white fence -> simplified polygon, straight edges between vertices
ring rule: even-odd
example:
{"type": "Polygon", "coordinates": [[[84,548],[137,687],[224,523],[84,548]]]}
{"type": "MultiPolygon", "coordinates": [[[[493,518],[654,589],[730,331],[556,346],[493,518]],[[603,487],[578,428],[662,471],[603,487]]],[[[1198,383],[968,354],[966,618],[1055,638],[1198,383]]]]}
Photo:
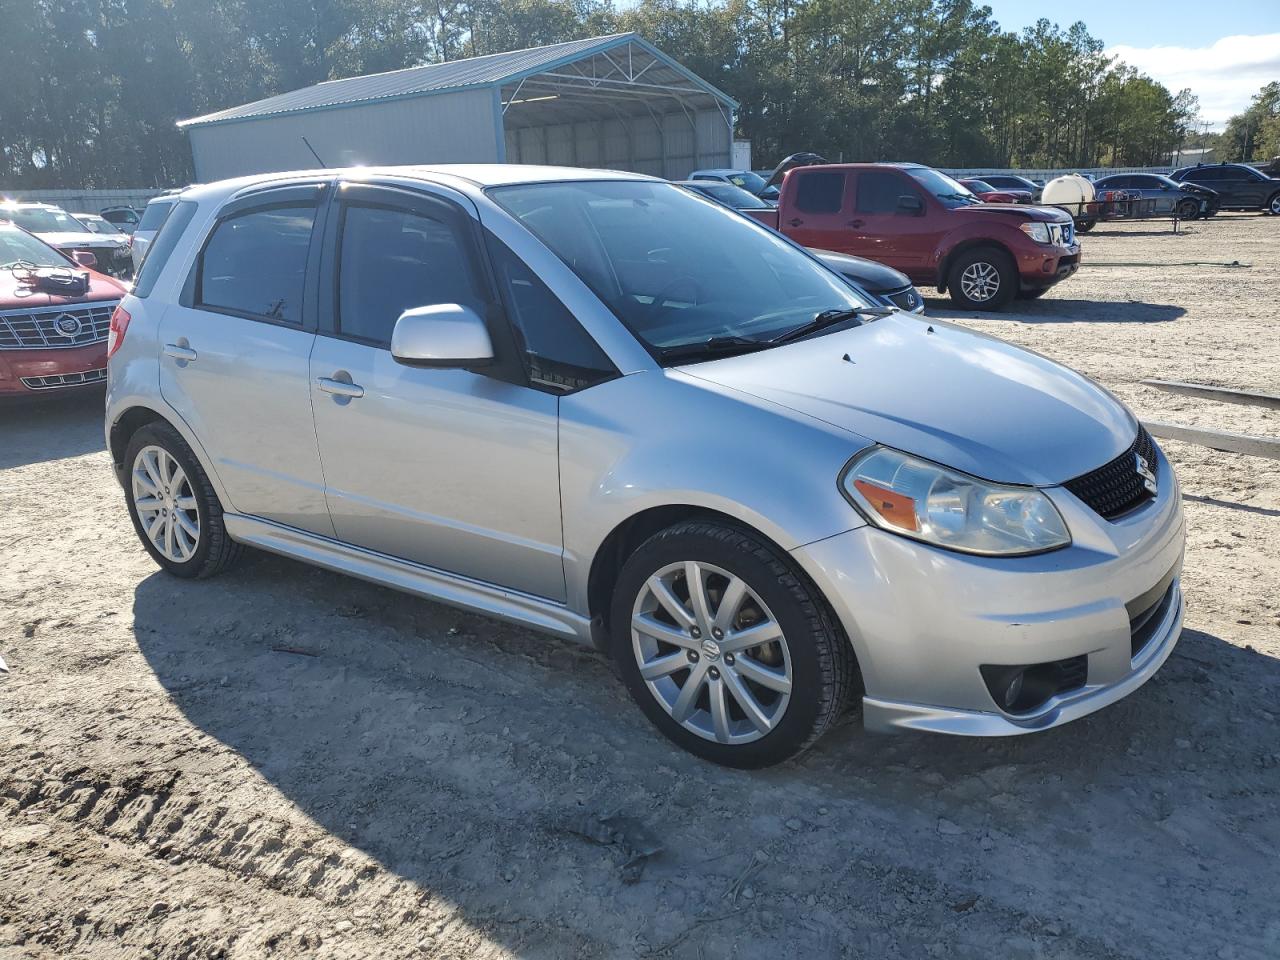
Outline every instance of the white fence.
{"type": "Polygon", "coordinates": [[[1157,166],[1153,167],[1061,168],[1026,168],[1016,169],[983,167],[977,168],[939,168],[945,173],[957,178],[979,178],[983,176],[999,174],[1024,176],[1029,179],[1049,180],[1070,173],[1090,174],[1097,178],[1117,174],[1141,173],[1150,174],[1169,174],[1176,168],[1172,166],[1157,166]]]}
{"type": "Polygon", "coordinates": [[[44,190],[0,190],[0,198],[29,202],[34,201],[53,204],[71,212],[96,213],[107,207],[124,205],[140,208],[146,205],[149,199],[166,191],[156,188],[122,188],[107,190],[50,189],[44,190]]]}

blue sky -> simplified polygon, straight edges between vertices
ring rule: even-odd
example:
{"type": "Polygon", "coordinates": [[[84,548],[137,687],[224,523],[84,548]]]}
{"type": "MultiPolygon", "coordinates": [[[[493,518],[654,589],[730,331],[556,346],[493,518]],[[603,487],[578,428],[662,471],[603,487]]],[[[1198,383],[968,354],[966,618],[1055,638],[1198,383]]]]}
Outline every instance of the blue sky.
{"type": "Polygon", "coordinates": [[[1252,95],[1267,82],[1280,79],[1280,0],[1140,0],[1075,0],[1067,4],[1030,0],[984,0],[1004,30],[1019,30],[1043,17],[1065,26],[1079,19],[1085,22],[1091,34],[1106,43],[1109,52],[1177,91],[1188,86],[1200,98],[1203,117],[1219,130],[1229,116],[1247,106],[1252,95]]]}

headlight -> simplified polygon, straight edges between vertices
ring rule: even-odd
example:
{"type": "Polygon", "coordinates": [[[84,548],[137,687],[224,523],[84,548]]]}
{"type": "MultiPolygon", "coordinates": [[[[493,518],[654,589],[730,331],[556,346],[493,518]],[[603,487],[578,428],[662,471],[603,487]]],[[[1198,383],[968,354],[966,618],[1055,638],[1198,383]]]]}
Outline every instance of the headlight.
{"type": "Polygon", "coordinates": [[[1035,221],[1037,222],[1025,222],[1020,225],[1020,229],[1025,233],[1033,240],[1040,243],[1046,244],[1050,243],[1050,233],[1047,223],[1035,221]]]}
{"type": "Polygon", "coordinates": [[[853,459],[840,478],[844,492],[876,527],[956,551],[987,555],[1012,555],[1037,553],[1068,545],[1072,541],[1061,516],[1049,498],[1036,488],[995,484],[887,448],[875,447],[853,459]]]}

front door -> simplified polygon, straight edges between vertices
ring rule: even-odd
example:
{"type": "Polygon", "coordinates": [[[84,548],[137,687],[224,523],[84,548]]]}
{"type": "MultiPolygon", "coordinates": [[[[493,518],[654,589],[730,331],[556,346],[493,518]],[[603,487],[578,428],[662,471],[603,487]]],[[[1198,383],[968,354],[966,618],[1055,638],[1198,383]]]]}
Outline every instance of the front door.
{"type": "Polygon", "coordinates": [[[494,318],[496,299],[474,220],[464,208],[465,198],[387,187],[345,184],[331,214],[323,272],[328,301],[310,365],[311,396],[330,512],[338,539],[377,552],[545,598],[564,600],[558,465],[558,397],[478,370],[418,368],[397,363],[388,349],[398,315],[412,307],[456,302],[494,318]]]}
{"type": "Polygon", "coordinates": [[[850,227],[855,237],[855,248],[849,252],[889,265],[919,280],[928,266],[937,243],[939,231],[937,218],[929,216],[927,202],[913,180],[894,169],[858,169],[853,187],[853,207],[850,227]],[[915,211],[902,208],[899,201],[904,197],[914,197],[921,203],[920,209],[915,211]]]}
{"type": "Polygon", "coordinates": [[[305,296],[309,263],[318,260],[318,243],[312,241],[324,183],[262,191],[225,205],[205,240],[179,303],[167,308],[160,322],[160,386],[163,397],[191,427],[211,459],[230,501],[226,509],[332,536],[312,418],[308,363],[315,338],[313,308],[305,296]]]}

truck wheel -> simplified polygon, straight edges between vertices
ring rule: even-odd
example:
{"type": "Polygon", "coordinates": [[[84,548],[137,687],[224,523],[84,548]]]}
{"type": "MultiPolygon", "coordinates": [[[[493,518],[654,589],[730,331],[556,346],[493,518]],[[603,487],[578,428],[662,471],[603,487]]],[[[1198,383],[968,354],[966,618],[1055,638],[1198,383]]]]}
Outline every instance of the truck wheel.
{"type": "Polygon", "coordinates": [[[222,506],[199,462],[181,435],[168,423],[148,423],[131,436],[125,455],[125,492],[130,517],[140,540],[153,559],[166,571],[181,578],[204,578],[220,572],[238,560],[243,548],[228,536],[223,521],[222,506]]]}
{"type": "Polygon", "coordinates": [[[631,696],[653,724],[668,738],[691,753],[729,767],[752,769],[779,763],[807,748],[839,718],[857,679],[850,643],[836,627],[819,592],[794,567],[784,554],[747,530],[708,521],[686,521],[653,535],[626,560],[615,588],[610,617],[611,652],[631,696]]]}
{"type": "Polygon", "coordinates": [[[1086,233],[1092,230],[1096,226],[1097,222],[1096,220],[1079,221],[1076,225],[1076,231],[1079,233],[1086,233]]]}
{"type": "Polygon", "coordinates": [[[1008,253],[996,247],[980,247],[965,252],[957,257],[949,271],[948,288],[952,300],[960,309],[977,310],[1001,310],[1018,291],[1019,279],[1015,265],[1008,253]]]}

